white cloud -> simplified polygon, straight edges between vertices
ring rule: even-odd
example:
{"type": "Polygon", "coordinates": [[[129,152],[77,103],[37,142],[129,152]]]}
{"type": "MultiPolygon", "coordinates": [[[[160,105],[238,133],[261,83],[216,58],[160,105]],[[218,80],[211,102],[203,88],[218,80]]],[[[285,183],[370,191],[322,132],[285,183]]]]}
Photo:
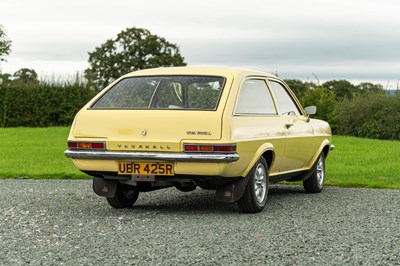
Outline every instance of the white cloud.
{"type": "Polygon", "coordinates": [[[400,2],[393,0],[374,1],[370,0],[330,0],[326,1],[310,0],[292,1],[288,0],[274,1],[251,0],[247,1],[186,1],[182,0],[160,1],[153,0],[141,1],[116,0],[112,1],[78,0],[63,1],[41,0],[2,0],[2,14],[0,22],[6,29],[10,38],[13,42],[12,53],[8,58],[8,62],[1,65],[4,72],[12,72],[24,67],[34,68],[38,73],[73,74],[87,67],[87,53],[128,27],[143,27],[179,45],[182,53],[189,65],[224,65],[255,68],[280,73],[286,78],[298,78],[305,79],[315,73],[326,79],[334,79],[397,80],[400,76],[400,18],[397,13],[400,7],[400,2]]]}

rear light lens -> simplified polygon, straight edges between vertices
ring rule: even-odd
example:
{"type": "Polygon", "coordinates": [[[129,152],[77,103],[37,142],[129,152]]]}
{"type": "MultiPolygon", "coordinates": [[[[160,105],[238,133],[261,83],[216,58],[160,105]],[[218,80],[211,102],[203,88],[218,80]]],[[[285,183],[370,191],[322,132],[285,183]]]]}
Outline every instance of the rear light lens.
{"type": "Polygon", "coordinates": [[[236,150],[236,145],[222,145],[220,146],[214,146],[214,151],[217,152],[235,152],[236,150]]]}
{"type": "Polygon", "coordinates": [[[78,144],[78,148],[83,149],[90,149],[91,147],[91,143],[85,142],[79,142],[78,144]]]}
{"type": "Polygon", "coordinates": [[[186,145],[184,146],[185,152],[198,152],[199,150],[199,146],[197,145],[186,145]]]}
{"type": "Polygon", "coordinates": [[[199,145],[199,150],[202,152],[212,152],[213,150],[213,146],[211,145],[199,145]]]}
{"type": "Polygon", "coordinates": [[[105,150],[105,143],[103,142],[86,142],[72,141],[68,141],[68,145],[67,143],[69,149],[77,149],[90,150],[94,149],[95,150],[105,150]]]}
{"type": "Polygon", "coordinates": [[[73,149],[79,148],[78,147],[78,142],[76,142],[68,141],[68,148],[73,149]]]}
{"type": "Polygon", "coordinates": [[[220,153],[224,153],[235,152],[236,150],[236,144],[225,144],[227,145],[221,144],[212,145],[208,144],[185,144],[184,147],[184,151],[187,152],[203,152],[207,153],[209,152],[220,153]]]}
{"type": "Polygon", "coordinates": [[[96,143],[92,143],[92,149],[97,149],[104,150],[105,148],[105,144],[102,142],[94,142],[96,143]]]}

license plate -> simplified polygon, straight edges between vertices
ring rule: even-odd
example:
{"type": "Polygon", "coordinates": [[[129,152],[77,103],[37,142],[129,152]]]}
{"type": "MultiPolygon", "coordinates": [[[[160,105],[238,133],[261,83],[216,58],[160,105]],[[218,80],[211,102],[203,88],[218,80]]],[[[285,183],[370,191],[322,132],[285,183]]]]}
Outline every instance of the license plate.
{"type": "Polygon", "coordinates": [[[150,162],[137,162],[139,163],[131,162],[118,162],[118,174],[125,175],[166,175],[170,176],[174,175],[174,164],[172,163],[150,162]]]}

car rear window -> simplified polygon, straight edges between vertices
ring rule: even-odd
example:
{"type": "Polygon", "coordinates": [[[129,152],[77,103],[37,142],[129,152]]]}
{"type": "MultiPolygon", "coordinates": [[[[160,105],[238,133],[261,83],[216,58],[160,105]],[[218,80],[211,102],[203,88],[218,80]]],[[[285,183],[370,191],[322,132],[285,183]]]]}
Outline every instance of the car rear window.
{"type": "Polygon", "coordinates": [[[225,80],[223,77],[213,76],[177,76],[157,76],[135,77],[126,78],[117,83],[98,99],[91,107],[93,109],[176,109],[207,110],[216,110],[225,80]]]}

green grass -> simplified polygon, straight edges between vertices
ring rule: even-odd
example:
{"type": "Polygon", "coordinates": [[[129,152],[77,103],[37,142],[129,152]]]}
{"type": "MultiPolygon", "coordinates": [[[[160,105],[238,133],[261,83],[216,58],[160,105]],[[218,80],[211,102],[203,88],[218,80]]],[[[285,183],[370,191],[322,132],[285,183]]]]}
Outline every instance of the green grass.
{"type": "Polygon", "coordinates": [[[339,136],[333,136],[333,143],[336,148],[329,155],[326,162],[326,185],[333,185],[351,187],[389,188],[400,188],[400,141],[391,141],[339,136]]]}
{"type": "Polygon", "coordinates": [[[66,142],[69,132],[69,128],[65,127],[53,127],[51,128],[0,128],[0,135],[1,144],[0,149],[0,178],[22,178],[45,179],[51,178],[56,179],[71,179],[83,178],[88,177],[75,168],[71,160],[62,155],[66,148],[66,142]]]}
{"type": "MultiPolygon", "coordinates": [[[[1,142],[0,151],[0,178],[66,179],[88,178],[88,176],[82,173],[75,168],[70,159],[64,157],[63,153],[66,148],[66,141],[70,128],[62,127],[54,127],[52,128],[0,128],[0,135],[1,142]]],[[[333,139],[336,149],[330,152],[326,162],[326,185],[353,187],[394,188],[400,189],[400,141],[387,141],[338,136],[334,136],[333,139]]]]}

